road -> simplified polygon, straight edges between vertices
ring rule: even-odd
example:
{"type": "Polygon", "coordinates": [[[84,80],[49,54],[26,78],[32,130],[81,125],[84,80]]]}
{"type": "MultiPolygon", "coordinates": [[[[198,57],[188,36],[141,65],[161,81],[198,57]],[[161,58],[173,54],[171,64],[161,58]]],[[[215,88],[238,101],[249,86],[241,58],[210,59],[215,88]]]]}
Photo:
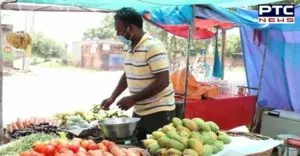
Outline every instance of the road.
{"type": "MultiPolygon", "coordinates": [[[[4,121],[4,125],[19,118],[24,118],[34,116],[50,116],[57,112],[68,112],[78,110],[89,110],[93,104],[101,103],[103,99],[109,96],[115,87],[122,73],[121,71],[113,72],[98,72],[79,69],[60,68],[31,67],[32,73],[24,75],[25,74],[16,74],[12,76],[5,76],[3,82],[3,99],[4,121]]],[[[232,79],[241,78],[244,74],[240,72],[228,72],[226,79],[232,79]]],[[[127,95],[129,91],[125,91],[121,96],[127,95]]]]}

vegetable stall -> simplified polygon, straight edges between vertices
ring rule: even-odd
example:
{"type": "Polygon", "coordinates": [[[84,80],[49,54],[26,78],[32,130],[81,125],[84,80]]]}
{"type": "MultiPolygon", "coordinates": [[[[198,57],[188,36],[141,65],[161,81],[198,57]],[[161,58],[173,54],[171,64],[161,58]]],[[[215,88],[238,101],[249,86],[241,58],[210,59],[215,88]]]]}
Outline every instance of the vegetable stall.
{"type": "MultiPolygon", "coordinates": [[[[175,117],[170,124],[166,125],[149,135],[148,139],[142,141],[143,146],[137,148],[139,140],[134,140],[134,133],[127,138],[117,138],[119,132],[115,129],[106,129],[99,126],[110,119],[131,119],[119,111],[102,111],[96,105],[90,112],[75,112],[59,113],[55,114],[53,118],[49,119],[41,117],[35,117],[27,119],[19,119],[7,126],[5,133],[12,141],[0,147],[0,154],[4,156],[22,155],[20,156],[33,155],[59,156],[68,155],[90,155],[88,156],[103,155],[107,156],[112,155],[118,156],[123,155],[133,156],[139,155],[225,155],[231,152],[235,155],[262,154],[270,154],[273,148],[283,143],[269,138],[247,132],[240,132],[237,130],[227,131],[220,127],[218,123],[197,117],[191,117],[180,119],[175,117]],[[107,130],[115,132],[115,138],[111,138],[105,135],[107,130]],[[258,147],[251,151],[244,149],[251,147],[258,147]],[[236,145],[240,145],[238,149],[236,145]]],[[[17,0],[16,3],[3,3],[0,8],[16,10],[21,9],[37,11],[69,11],[69,5],[72,11],[79,11],[112,12],[122,7],[129,6],[136,6],[136,9],[141,12],[145,11],[151,15],[147,20],[159,23],[160,21],[154,18],[155,13],[163,13],[157,8],[165,8],[188,15],[188,20],[184,22],[188,28],[186,35],[189,37],[186,57],[189,56],[191,42],[195,28],[194,17],[211,18],[218,20],[223,20],[238,24],[254,26],[251,28],[263,28],[266,26],[256,25],[254,21],[243,18],[221,7],[239,7],[245,5],[252,5],[261,3],[260,1],[242,2],[233,1],[231,2],[218,2],[218,6],[209,5],[217,2],[213,1],[207,1],[203,0],[195,1],[167,1],[163,4],[149,1],[130,1],[126,5],[121,2],[115,2],[105,3],[106,0],[92,2],[84,1],[62,1],[17,0]],[[219,17],[212,17],[208,14],[201,13],[201,9],[213,13],[219,17]],[[205,4],[210,6],[208,7],[198,6],[194,4],[205,4]],[[183,10],[179,6],[185,6],[189,11],[183,10]],[[193,11],[199,9],[197,13],[193,11]]],[[[186,70],[184,86],[185,104],[187,104],[187,91],[189,70],[186,70]]],[[[133,123],[131,121],[122,123],[106,124],[112,126],[128,125],[133,123]]],[[[132,127],[129,131],[135,131],[135,126],[132,127]]],[[[189,66],[189,57],[187,57],[187,66],[189,66]]],[[[277,0],[270,0],[266,2],[273,2],[277,0]]],[[[169,14],[161,14],[165,17],[169,14]]]]}

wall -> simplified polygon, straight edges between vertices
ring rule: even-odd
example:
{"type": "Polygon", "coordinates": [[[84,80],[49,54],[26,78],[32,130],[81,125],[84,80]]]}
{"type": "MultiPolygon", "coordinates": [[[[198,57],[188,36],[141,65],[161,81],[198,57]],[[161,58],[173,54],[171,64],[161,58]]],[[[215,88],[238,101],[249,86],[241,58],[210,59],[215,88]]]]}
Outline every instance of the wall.
{"type": "Polygon", "coordinates": [[[97,42],[88,42],[82,43],[81,50],[82,57],[81,58],[81,67],[86,68],[90,68],[100,70],[122,70],[123,68],[123,64],[112,64],[112,62],[111,55],[114,55],[114,57],[117,55],[122,55],[123,50],[123,46],[121,43],[113,41],[101,41],[97,42]]]}

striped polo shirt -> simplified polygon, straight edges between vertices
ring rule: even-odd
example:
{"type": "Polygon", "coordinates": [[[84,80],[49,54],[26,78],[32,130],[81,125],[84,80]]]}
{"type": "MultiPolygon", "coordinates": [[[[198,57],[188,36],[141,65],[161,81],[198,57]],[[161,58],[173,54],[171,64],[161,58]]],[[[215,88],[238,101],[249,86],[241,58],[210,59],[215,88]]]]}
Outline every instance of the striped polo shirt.
{"type": "MultiPolygon", "coordinates": [[[[129,91],[132,94],[138,93],[150,85],[154,80],[154,74],[160,72],[169,70],[169,58],[166,50],[163,44],[159,41],[153,38],[148,34],[146,33],[142,38],[135,48],[131,50],[124,53],[124,68],[127,80],[127,83],[129,91]]],[[[173,86],[170,80],[170,85],[154,96],[137,102],[134,107],[135,113],[142,116],[147,115],[158,112],[165,111],[171,111],[175,109],[175,103],[173,86]]]]}

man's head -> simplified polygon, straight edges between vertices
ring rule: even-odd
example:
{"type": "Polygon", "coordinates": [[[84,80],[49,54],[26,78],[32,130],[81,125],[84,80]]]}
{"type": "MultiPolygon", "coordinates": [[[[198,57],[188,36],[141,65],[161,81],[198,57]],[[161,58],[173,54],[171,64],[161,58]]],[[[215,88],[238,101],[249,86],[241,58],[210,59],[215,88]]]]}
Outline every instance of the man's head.
{"type": "Polygon", "coordinates": [[[142,31],[143,27],[143,20],[140,14],[133,9],[131,8],[123,8],[119,10],[118,10],[115,16],[115,27],[118,36],[122,36],[126,38],[128,40],[132,40],[135,34],[137,34],[137,32],[142,31]]]}

